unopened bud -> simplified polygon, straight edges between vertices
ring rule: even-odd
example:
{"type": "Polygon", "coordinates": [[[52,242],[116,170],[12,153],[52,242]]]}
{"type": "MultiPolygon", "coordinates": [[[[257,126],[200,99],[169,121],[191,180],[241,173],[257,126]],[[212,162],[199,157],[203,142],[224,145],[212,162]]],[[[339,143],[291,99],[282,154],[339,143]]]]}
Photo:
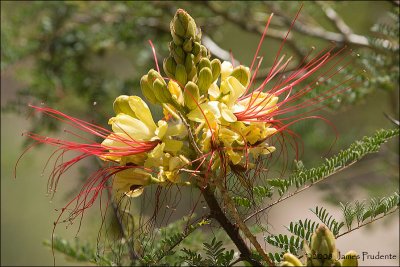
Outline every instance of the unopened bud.
{"type": "Polygon", "coordinates": [[[213,82],[218,79],[219,76],[221,72],[221,63],[219,59],[213,59],[211,62],[211,68],[212,72],[213,82]]]}
{"type": "Polygon", "coordinates": [[[193,45],[193,47],[192,51],[195,56],[196,56],[200,53],[201,47],[200,43],[199,42],[195,42],[193,45]]]}
{"type": "Polygon", "coordinates": [[[280,264],[280,266],[285,267],[290,267],[295,266],[295,265],[291,263],[286,261],[282,261],[280,264]]]}
{"type": "Polygon", "coordinates": [[[348,266],[353,267],[358,266],[358,256],[356,251],[351,250],[345,254],[343,259],[341,263],[343,267],[344,266],[348,266]]]}
{"type": "Polygon", "coordinates": [[[170,55],[168,58],[164,59],[163,63],[163,67],[164,71],[170,79],[171,78],[175,78],[176,64],[174,60],[170,55]]]}
{"type": "Polygon", "coordinates": [[[246,87],[249,84],[250,80],[250,73],[249,68],[241,65],[234,69],[230,75],[236,78],[242,85],[246,87]]]}
{"type": "Polygon", "coordinates": [[[150,102],[157,105],[158,101],[154,93],[149,81],[148,80],[148,75],[145,75],[141,78],[140,83],[142,93],[146,99],[150,102]]]}
{"type": "Polygon", "coordinates": [[[302,262],[294,255],[290,253],[285,253],[283,256],[283,260],[292,264],[294,264],[291,266],[303,266],[302,262]]]}
{"type": "Polygon", "coordinates": [[[184,87],[186,85],[187,81],[187,75],[185,67],[181,64],[177,64],[175,75],[176,80],[180,86],[184,87]]]}
{"type": "Polygon", "coordinates": [[[200,53],[202,57],[208,57],[209,53],[208,54],[208,50],[205,46],[201,45],[200,49],[200,53]]]}
{"type": "Polygon", "coordinates": [[[182,45],[184,41],[183,37],[179,36],[176,32],[173,27],[173,22],[171,21],[170,25],[170,29],[173,41],[177,46],[181,46],[182,45]]]}
{"type": "Polygon", "coordinates": [[[312,262],[316,265],[320,264],[321,260],[324,262],[324,266],[329,263],[330,264],[334,262],[338,258],[338,254],[337,250],[335,246],[335,238],[333,234],[326,226],[322,224],[323,225],[319,225],[315,232],[313,234],[311,240],[311,249],[313,253],[317,255],[321,255],[322,259],[313,259],[312,262]]]}
{"type": "Polygon", "coordinates": [[[207,93],[209,88],[213,81],[213,79],[211,69],[206,67],[201,69],[198,77],[198,81],[197,84],[202,95],[207,93]]]}
{"type": "Polygon", "coordinates": [[[171,50],[173,58],[175,59],[176,63],[183,64],[184,64],[185,56],[185,54],[181,46],[171,46],[174,48],[171,50]]]}
{"type": "Polygon", "coordinates": [[[166,84],[160,73],[159,74],[156,70],[152,69],[148,72],[148,81],[151,85],[152,84],[157,80],[160,80],[162,82],[166,85],[166,84]]]}
{"type": "Polygon", "coordinates": [[[169,103],[172,97],[167,88],[166,84],[165,84],[158,79],[154,81],[153,85],[154,93],[157,99],[160,103],[169,103]]]}
{"type": "Polygon", "coordinates": [[[183,93],[185,106],[189,108],[191,110],[197,107],[198,103],[200,97],[199,90],[198,86],[194,83],[190,81],[186,84],[186,85],[183,93]]]}
{"type": "Polygon", "coordinates": [[[182,9],[178,9],[172,21],[173,31],[178,35],[182,37],[184,37],[187,29],[188,21],[188,17],[186,16],[190,16],[182,9]]]}
{"type": "Polygon", "coordinates": [[[196,68],[194,62],[194,55],[190,53],[189,52],[186,56],[185,63],[185,67],[187,74],[188,77],[186,78],[191,81],[196,74],[196,68]]]}
{"type": "Polygon", "coordinates": [[[185,40],[183,44],[183,50],[188,53],[192,51],[193,46],[193,42],[192,38],[189,38],[185,40]]]}
{"type": "Polygon", "coordinates": [[[209,68],[211,71],[211,63],[209,59],[207,58],[202,57],[197,66],[198,70],[198,72],[202,71],[200,70],[204,68],[209,68]]]}

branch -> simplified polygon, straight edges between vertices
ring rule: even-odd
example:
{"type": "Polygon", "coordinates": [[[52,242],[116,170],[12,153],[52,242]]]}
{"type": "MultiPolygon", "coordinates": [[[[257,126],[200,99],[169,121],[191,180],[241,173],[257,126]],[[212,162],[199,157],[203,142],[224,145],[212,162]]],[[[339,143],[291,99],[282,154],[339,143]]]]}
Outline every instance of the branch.
{"type": "Polygon", "coordinates": [[[338,235],[335,237],[336,239],[349,233],[355,230],[360,229],[360,228],[372,223],[373,222],[374,222],[383,218],[393,213],[399,209],[399,207],[398,207],[392,211],[385,214],[379,217],[375,218],[371,220],[366,223],[360,225],[354,228],[339,235],[338,235]]]}
{"type": "Polygon", "coordinates": [[[205,189],[201,189],[202,194],[210,210],[210,216],[216,220],[221,226],[228,235],[233,242],[241,253],[240,258],[247,261],[254,266],[264,266],[259,262],[252,258],[252,252],[246,244],[242,237],[240,236],[238,227],[231,223],[222,210],[216,198],[215,197],[214,193],[208,185],[205,189]]]}
{"type": "Polygon", "coordinates": [[[279,199],[263,208],[260,209],[251,214],[247,217],[244,220],[244,222],[248,221],[250,219],[260,213],[263,212],[268,209],[285,200],[299,193],[300,193],[314,185],[322,181],[336,173],[345,169],[357,162],[358,161],[355,161],[339,169],[337,169],[337,171],[328,175],[321,179],[311,183],[307,185],[302,188],[297,190],[292,193],[289,194],[284,197],[280,198],[279,199]]]}
{"type": "MultiPolygon", "coordinates": [[[[209,1],[205,1],[200,3],[202,3],[214,13],[221,16],[228,21],[233,23],[238,26],[244,30],[258,34],[262,35],[264,30],[264,26],[256,25],[250,23],[244,18],[240,18],[233,15],[225,11],[218,8],[212,3],[209,1]]],[[[304,58],[304,54],[295,44],[292,37],[289,35],[286,39],[286,43],[296,54],[300,58],[304,58]]],[[[268,31],[268,37],[279,40],[283,40],[285,38],[286,32],[270,28],[268,31]]]]}
{"type": "Polygon", "coordinates": [[[274,266],[273,262],[271,261],[269,257],[262,248],[260,244],[257,240],[256,238],[251,232],[243,220],[241,219],[239,214],[232,199],[226,189],[222,183],[222,180],[216,178],[215,183],[223,198],[223,200],[227,208],[227,210],[232,214],[230,214],[234,219],[239,227],[239,228],[250,241],[253,246],[254,246],[256,250],[268,264],[268,266],[274,266]]]}
{"type": "MultiPolygon", "coordinates": [[[[298,21],[293,25],[293,30],[305,34],[309,36],[314,37],[328,41],[333,41],[342,44],[350,44],[359,46],[370,47],[368,40],[365,36],[359,35],[352,33],[350,29],[333,9],[329,8],[329,9],[324,10],[325,14],[331,16],[330,20],[332,21],[334,19],[335,26],[342,32],[338,33],[328,31],[322,28],[304,24],[298,21]],[[332,15],[333,12],[336,15],[332,15]],[[327,12],[330,14],[326,14],[327,12]]],[[[285,15],[285,12],[279,9],[276,5],[266,2],[266,5],[275,13],[282,17],[287,25],[291,25],[291,19],[285,15]]]]}

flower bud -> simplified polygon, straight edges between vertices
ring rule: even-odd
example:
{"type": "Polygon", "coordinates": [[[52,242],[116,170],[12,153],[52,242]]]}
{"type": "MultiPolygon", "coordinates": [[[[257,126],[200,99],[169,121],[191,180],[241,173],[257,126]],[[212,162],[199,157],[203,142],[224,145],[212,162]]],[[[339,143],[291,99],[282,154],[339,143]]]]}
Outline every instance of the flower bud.
{"type": "Polygon", "coordinates": [[[208,54],[208,50],[205,46],[201,45],[200,46],[200,53],[202,57],[208,57],[209,53],[208,54]]]}
{"type": "Polygon", "coordinates": [[[152,84],[157,80],[161,80],[159,81],[162,82],[166,85],[166,84],[161,75],[161,74],[156,71],[157,70],[151,69],[148,73],[148,81],[151,85],[152,84]]]}
{"type": "Polygon", "coordinates": [[[249,84],[250,80],[250,73],[249,68],[241,65],[234,69],[230,75],[236,78],[242,85],[246,87],[249,84]]]}
{"type": "Polygon", "coordinates": [[[182,48],[182,47],[173,45],[172,48],[174,49],[170,50],[175,61],[180,64],[184,64],[185,57],[185,53],[182,48]]]}
{"type": "Polygon", "coordinates": [[[170,56],[165,59],[164,59],[163,63],[163,67],[164,71],[170,79],[171,78],[175,78],[174,73],[175,75],[176,68],[176,64],[174,60],[171,56],[170,56]]]}
{"type": "Polygon", "coordinates": [[[194,55],[190,53],[189,52],[186,56],[185,63],[185,67],[187,74],[188,77],[186,78],[191,81],[196,74],[196,69],[194,61],[194,55]]]}
{"type": "Polygon", "coordinates": [[[158,79],[154,81],[153,86],[154,93],[157,99],[160,103],[169,103],[172,98],[172,97],[167,88],[166,84],[163,83],[158,79]]]}
{"type": "Polygon", "coordinates": [[[199,42],[195,42],[193,45],[193,47],[192,51],[195,56],[199,55],[201,48],[201,46],[199,42]]]}
{"type": "Polygon", "coordinates": [[[186,85],[183,93],[185,106],[189,108],[191,110],[196,108],[200,97],[199,90],[198,86],[194,83],[190,81],[186,84],[186,85]]]}
{"type": "Polygon", "coordinates": [[[349,251],[345,254],[344,258],[341,263],[343,267],[344,266],[352,266],[350,267],[358,266],[358,257],[357,252],[356,252],[352,250],[350,251],[349,251]]]}
{"type": "Polygon", "coordinates": [[[176,80],[180,86],[184,87],[186,85],[187,81],[187,75],[185,67],[181,64],[177,64],[176,70],[175,74],[176,80]]]}
{"type": "Polygon", "coordinates": [[[288,267],[295,266],[295,265],[291,263],[286,261],[282,261],[280,264],[280,266],[284,267],[288,267]]]}
{"type": "Polygon", "coordinates": [[[213,81],[212,73],[210,68],[206,67],[201,69],[198,77],[198,81],[197,84],[202,95],[207,94],[209,88],[213,81]]]}
{"type": "Polygon", "coordinates": [[[184,43],[184,39],[178,35],[176,33],[173,28],[173,24],[171,20],[170,27],[170,29],[173,41],[174,44],[178,46],[180,46],[184,43]]]}
{"type": "Polygon", "coordinates": [[[183,50],[188,53],[192,51],[193,46],[193,42],[192,38],[188,38],[190,39],[186,39],[183,44],[183,50]]]}
{"type": "Polygon", "coordinates": [[[149,82],[148,79],[148,75],[145,75],[141,78],[140,83],[142,93],[148,101],[154,104],[156,104],[159,102],[154,94],[152,87],[149,82]]]}
{"type": "Polygon", "coordinates": [[[302,262],[294,255],[290,253],[285,253],[283,256],[283,260],[294,265],[291,266],[303,266],[302,262]]]}
{"type": "Polygon", "coordinates": [[[178,35],[182,37],[184,37],[188,26],[188,17],[189,15],[182,9],[178,9],[172,21],[172,28],[174,32],[178,35]]]}
{"type": "Polygon", "coordinates": [[[324,225],[319,225],[315,232],[313,234],[311,240],[311,249],[313,254],[318,255],[312,259],[313,266],[329,266],[336,261],[337,257],[338,257],[338,253],[335,246],[335,238],[332,232],[324,225]]]}
{"type": "Polygon", "coordinates": [[[219,59],[213,59],[211,62],[211,68],[212,72],[213,82],[217,80],[221,72],[221,63],[219,59]]]}
{"type": "Polygon", "coordinates": [[[136,118],[136,116],[129,104],[129,96],[125,95],[119,95],[115,100],[113,104],[113,108],[116,115],[120,114],[118,113],[123,113],[131,116],[136,118]]]}
{"type": "Polygon", "coordinates": [[[207,58],[201,58],[201,59],[198,64],[197,66],[198,70],[199,73],[203,68],[209,68],[211,71],[211,64],[209,59],[207,58]]]}

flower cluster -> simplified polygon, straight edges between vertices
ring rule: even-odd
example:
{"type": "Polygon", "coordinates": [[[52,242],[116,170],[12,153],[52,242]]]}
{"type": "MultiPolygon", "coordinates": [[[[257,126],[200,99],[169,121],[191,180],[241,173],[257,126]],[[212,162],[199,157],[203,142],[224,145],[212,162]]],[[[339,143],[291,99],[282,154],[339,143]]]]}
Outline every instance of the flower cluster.
{"type": "Polygon", "coordinates": [[[75,212],[80,212],[91,205],[101,190],[107,187],[106,182],[113,177],[112,190],[114,196],[118,198],[123,196],[136,197],[142,194],[144,187],[153,184],[164,186],[174,184],[191,185],[191,177],[182,173],[203,173],[203,178],[212,172],[228,172],[230,168],[237,167],[248,170],[254,167],[253,161],[261,156],[270,154],[276,149],[271,143],[271,136],[286,130],[288,126],[295,122],[310,117],[282,116],[291,112],[309,107],[341,92],[332,87],[322,94],[304,101],[298,100],[315,88],[318,81],[335,76],[346,65],[339,67],[342,59],[332,62],[337,55],[343,53],[343,49],[333,53],[333,48],[322,51],[312,58],[305,57],[303,65],[285,75],[281,75],[286,69],[291,60],[280,55],[283,43],[268,74],[258,87],[253,86],[262,60],[258,53],[273,15],[269,19],[250,68],[242,65],[234,66],[229,62],[211,58],[210,52],[201,43],[201,34],[192,17],[183,10],[179,8],[170,24],[172,39],[169,45],[170,54],[163,62],[163,68],[167,77],[163,77],[156,61],[157,70],[152,69],[141,78],[140,85],[143,95],[150,103],[162,106],[165,117],[156,123],[147,104],[138,96],[120,95],[114,102],[115,116],[110,119],[111,131],[69,116],[49,108],[38,107],[34,108],[95,136],[102,138],[103,142],[80,143],[44,137],[31,133],[27,135],[40,143],[45,143],[57,146],[62,155],[56,159],[61,161],[64,153],[73,150],[83,153],[67,162],[58,163],[52,173],[50,185],[56,184],[61,175],[75,163],[89,156],[96,156],[108,165],[102,168],[90,178],[87,184],[75,199],[79,208],[75,212]],[[313,74],[315,79],[306,85],[299,85],[313,74]],[[316,71],[329,64],[322,74],[314,75],[316,71]],[[93,193],[92,199],[86,197],[93,193]],[[298,87],[294,94],[294,87],[298,87]]]}

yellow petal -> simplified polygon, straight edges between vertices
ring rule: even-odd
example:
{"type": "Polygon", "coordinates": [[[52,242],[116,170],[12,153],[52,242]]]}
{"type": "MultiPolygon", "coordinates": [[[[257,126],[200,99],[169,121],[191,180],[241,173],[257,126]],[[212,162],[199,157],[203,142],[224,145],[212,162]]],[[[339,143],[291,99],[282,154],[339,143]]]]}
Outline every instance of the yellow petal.
{"type": "Polygon", "coordinates": [[[116,116],[110,119],[108,123],[112,125],[112,130],[116,133],[122,133],[128,136],[130,140],[149,140],[156,135],[154,133],[155,127],[154,130],[149,128],[146,124],[141,121],[130,116],[122,113],[121,113],[116,116]]]}
{"type": "Polygon", "coordinates": [[[202,122],[206,121],[205,116],[208,112],[213,113],[213,114],[215,118],[220,118],[221,114],[218,106],[220,102],[216,101],[208,101],[210,102],[203,103],[193,110],[187,115],[189,120],[195,121],[198,122],[202,122]]]}
{"type": "Polygon", "coordinates": [[[214,83],[209,87],[208,91],[209,97],[210,95],[210,100],[216,100],[220,95],[220,90],[217,84],[215,83],[214,83]]]}
{"type": "Polygon", "coordinates": [[[163,165],[163,159],[165,143],[160,143],[162,144],[158,144],[152,151],[148,153],[148,157],[145,162],[144,165],[146,168],[150,168],[155,167],[157,168],[163,165]]]}
{"type": "Polygon", "coordinates": [[[232,73],[233,69],[233,68],[232,64],[228,61],[224,61],[221,65],[221,81],[223,81],[232,73]]]}
{"type": "Polygon", "coordinates": [[[147,105],[140,97],[136,96],[130,96],[129,99],[129,104],[138,119],[144,123],[150,130],[150,131],[154,132],[157,128],[149,108],[147,105]]]}
{"type": "Polygon", "coordinates": [[[229,149],[228,148],[227,153],[230,159],[234,165],[238,164],[241,160],[242,158],[240,154],[234,151],[232,150],[234,149],[229,149]]]}
{"type": "Polygon", "coordinates": [[[183,145],[183,142],[178,140],[168,139],[164,140],[163,143],[165,143],[165,147],[164,150],[167,151],[174,153],[175,153],[181,150],[183,145]]]}
{"type": "Polygon", "coordinates": [[[225,103],[230,107],[232,107],[236,102],[240,96],[242,96],[246,89],[235,77],[230,76],[230,77],[225,78],[227,79],[221,82],[221,92],[224,94],[229,94],[229,97],[227,102],[225,103]]]}
{"type": "Polygon", "coordinates": [[[159,139],[163,139],[168,129],[168,125],[166,121],[162,120],[158,121],[158,127],[155,132],[155,133],[158,137],[159,139]]]}
{"type": "Polygon", "coordinates": [[[219,105],[221,112],[222,118],[228,122],[236,122],[237,120],[236,116],[233,113],[224,103],[220,103],[219,105]]]}
{"type": "Polygon", "coordinates": [[[155,182],[156,181],[150,174],[145,171],[141,169],[133,169],[127,169],[117,173],[114,177],[112,187],[114,195],[118,200],[124,195],[131,197],[136,197],[142,194],[144,187],[145,186],[155,182]]]}

